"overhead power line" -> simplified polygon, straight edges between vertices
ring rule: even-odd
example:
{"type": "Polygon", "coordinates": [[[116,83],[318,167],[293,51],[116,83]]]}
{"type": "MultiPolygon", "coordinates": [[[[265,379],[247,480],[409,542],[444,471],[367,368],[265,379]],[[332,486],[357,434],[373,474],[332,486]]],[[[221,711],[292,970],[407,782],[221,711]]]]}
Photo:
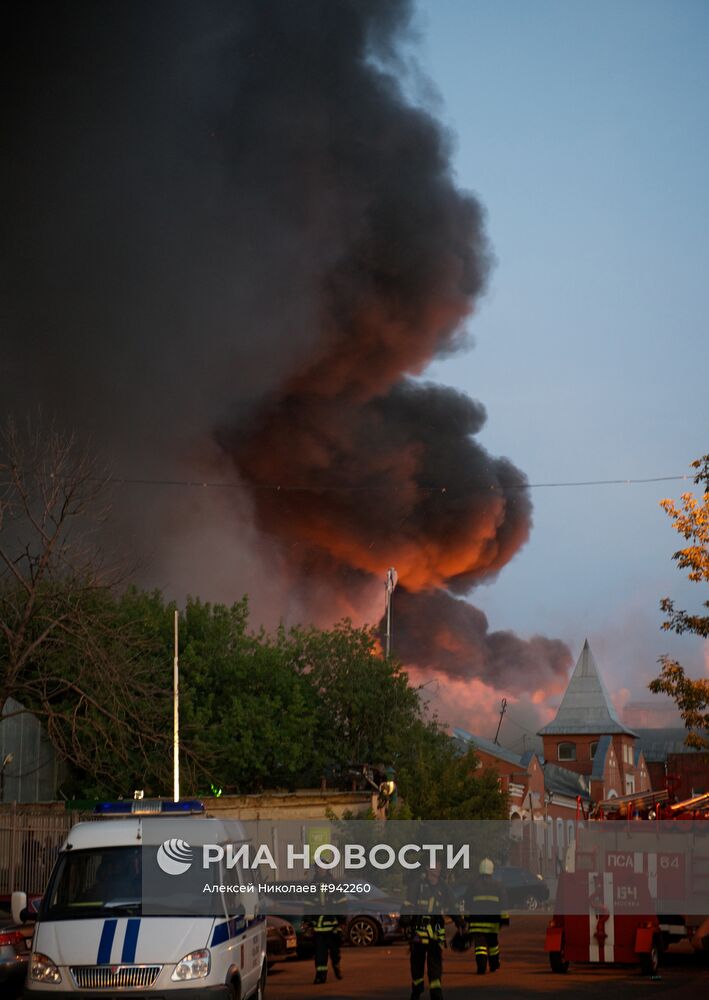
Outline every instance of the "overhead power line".
{"type": "MultiPolygon", "coordinates": [[[[160,479],[110,476],[107,481],[116,485],[176,487],[187,488],[284,492],[295,493],[299,492],[316,493],[330,492],[341,493],[382,493],[398,491],[398,486],[389,484],[375,485],[319,485],[210,481],[179,479],[160,479]]],[[[620,485],[630,486],[675,481],[694,481],[694,475],[686,474],[638,478],[624,478],[569,481],[556,481],[514,484],[505,484],[504,490],[522,490],[620,485]]],[[[447,493],[452,489],[445,485],[408,484],[404,487],[408,493],[413,489],[423,493],[447,493]]],[[[493,484],[486,487],[455,486],[455,492],[487,492],[503,488],[493,484]]]]}

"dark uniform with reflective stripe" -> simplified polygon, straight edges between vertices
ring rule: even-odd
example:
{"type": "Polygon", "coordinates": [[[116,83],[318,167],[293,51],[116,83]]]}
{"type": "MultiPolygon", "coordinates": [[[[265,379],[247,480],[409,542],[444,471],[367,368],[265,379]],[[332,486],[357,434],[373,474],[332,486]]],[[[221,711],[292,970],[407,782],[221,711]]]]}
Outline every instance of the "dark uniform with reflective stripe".
{"type": "Polygon", "coordinates": [[[330,958],[336,978],[341,979],[342,975],[340,964],[342,927],[345,918],[332,915],[318,915],[313,922],[315,950],[314,954],[315,964],[315,984],[326,982],[328,967],[328,957],[330,958]]]}
{"type": "Polygon", "coordinates": [[[500,965],[499,931],[501,923],[509,919],[504,910],[504,890],[501,884],[488,875],[480,875],[473,887],[472,896],[472,914],[465,916],[464,921],[465,930],[471,938],[473,943],[478,974],[484,974],[488,963],[491,972],[496,971],[500,965]]]}
{"type": "Polygon", "coordinates": [[[442,949],[445,945],[445,914],[450,908],[447,891],[439,882],[435,883],[426,878],[420,883],[413,902],[408,907],[414,914],[411,919],[411,929],[410,964],[412,985],[411,990],[411,1000],[417,1000],[424,993],[424,973],[427,966],[431,1000],[442,1000],[442,949]]]}

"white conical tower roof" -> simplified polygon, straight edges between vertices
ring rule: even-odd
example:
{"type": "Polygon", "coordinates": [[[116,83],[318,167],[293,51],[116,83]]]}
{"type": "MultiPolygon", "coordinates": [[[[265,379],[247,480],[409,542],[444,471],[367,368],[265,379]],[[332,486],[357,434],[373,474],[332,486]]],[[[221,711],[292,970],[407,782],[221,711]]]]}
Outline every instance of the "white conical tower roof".
{"type": "Polygon", "coordinates": [[[619,720],[600,675],[587,639],[586,640],[557,713],[555,719],[540,731],[539,735],[565,734],[612,734],[623,733],[633,736],[637,735],[622,724],[619,720]]]}

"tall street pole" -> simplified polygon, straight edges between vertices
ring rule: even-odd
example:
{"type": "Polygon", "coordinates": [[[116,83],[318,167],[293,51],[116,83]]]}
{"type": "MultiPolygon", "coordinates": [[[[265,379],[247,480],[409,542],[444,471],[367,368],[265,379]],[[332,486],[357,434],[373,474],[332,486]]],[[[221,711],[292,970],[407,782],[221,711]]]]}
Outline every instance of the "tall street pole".
{"type": "Polygon", "coordinates": [[[173,797],[175,802],[179,802],[180,796],[179,771],[179,671],[178,648],[179,620],[179,613],[176,608],[174,615],[174,650],[173,673],[173,797]]]}
{"type": "Polygon", "coordinates": [[[386,659],[390,658],[391,635],[391,593],[389,590],[387,581],[386,588],[386,632],[385,655],[386,659]]]}
{"type": "Polygon", "coordinates": [[[391,639],[392,599],[393,592],[396,586],[398,577],[394,568],[390,567],[387,573],[385,582],[386,618],[385,649],[385,658],[389,659],[391,648],[391,639]]]}

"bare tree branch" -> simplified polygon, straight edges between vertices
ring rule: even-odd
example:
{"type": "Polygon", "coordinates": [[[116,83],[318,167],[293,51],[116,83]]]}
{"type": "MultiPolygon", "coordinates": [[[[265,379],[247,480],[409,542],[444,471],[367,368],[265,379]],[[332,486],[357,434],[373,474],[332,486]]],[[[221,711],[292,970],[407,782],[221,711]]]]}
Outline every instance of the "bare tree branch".
{"type": "Polygon", "coordinates": [[[0,431],[0,713],[10,696],[43,721],[51,742],[66,761],[120,789],[144,768],[141,759],[158,756],[157,770],[169,770],[163,721],[166,699],[165,685],[156,683],[151,655],[155,650],[155,638],[141,630],[140,624],[120,617],[114,591],[123,578],[116,567],[108,568],[98,537],[110,513],[107,476],[94,457],[72,434],[65,434],[39,419],[20,429],[11,418],[0,431]]]}

